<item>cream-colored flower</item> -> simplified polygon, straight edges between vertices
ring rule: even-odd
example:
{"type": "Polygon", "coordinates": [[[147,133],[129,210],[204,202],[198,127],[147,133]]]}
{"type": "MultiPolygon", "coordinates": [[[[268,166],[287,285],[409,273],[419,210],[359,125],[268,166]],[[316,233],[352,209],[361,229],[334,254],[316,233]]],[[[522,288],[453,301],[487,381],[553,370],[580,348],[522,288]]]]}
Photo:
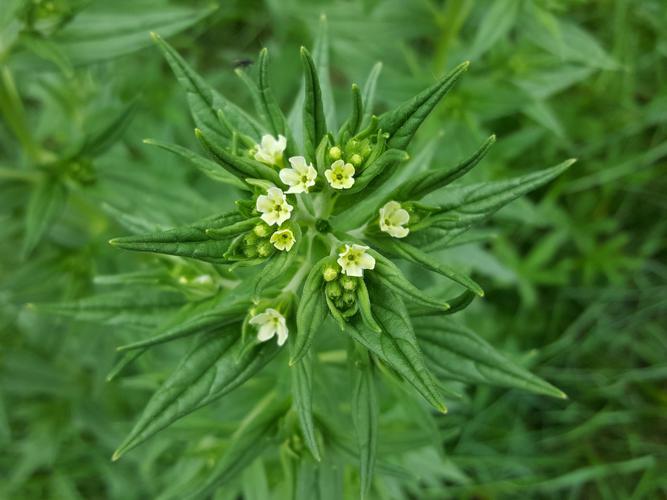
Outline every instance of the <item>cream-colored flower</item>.
{"type": "Polygon", "coordinates": [[[341,267],[343,273],[349,276],[362,277],[364,269],[372,270],[375,266],[375,259],[365,251],[370,247],[356,244],[350,245],[345,244],[344,251],[340,253],[337,262],[341,267]]]}
{"type": "Polygon", "coordinates": [[[280,170],[279,175],[282,182],[289,186],[287,193],[299,193],[308,192],[309,188],[315,185],[315,180],[317,176],[317,172],[313,165],[307,163],[305,158],[301,156],[289,157],[289,162],[292,168],[285,168],[280,170]]]}
{"type": "Polygon", "coordinates": [[[353,165],[349,163],[345,163],[341,158],[332,163],[330,169],[325,170],[324,175],[333,189],[347,189],[351,188],[355,181],[354,177],[355,169],[353,165]]]}
{"type": "Polygon", "coordinates": [[[270,243],[272,243],[275,248],[281,251],[289,251],[292,247],[296,241],[293,232],[289,229],[277,230],[279,231],[274,232],[270,239],[270,243]]]}
{"type": "Polygon", "coordinates": [[[249,323],[258,328],[257,339],[261,342],[265,342],[277,335],[277,342],[279,346],[283,345],[287,339],[288,335],[288,330],[285,318],[276,310],[272,308],[268,308],[263,312],[250,319],[249,323]]]}
{"type": "Polygon", "coordinates": [[[409,222],[410,217],[408,212],[401,207],[400,203],[393,201],[388,201],[379,211],[379,224],[381,231],[387,233],[391,236],[397,238],[405,238],[409,233],[409,228],[403,226],[409,222]]]}
{"type": "Polygon", "coordinates": [[[283,135],[279,135],[277,139],[268,134],[262,136],[260,144],[256,145],[256,150],[254,154],[254,159],[271,166],[280,166],[283,158],[283,153],[286,148],[286,139],[283,135]]]}
{"type": "Polygon", "coordinates": [[[269,226],[274,225],[279,225],[289,219],[293,208],[287,201],[286,197],[282,190],[276,187],[272,187],[267,190],[267,195],[259,195],[256,202],[256,209],[262,213],[261,217],[269,226]]]}

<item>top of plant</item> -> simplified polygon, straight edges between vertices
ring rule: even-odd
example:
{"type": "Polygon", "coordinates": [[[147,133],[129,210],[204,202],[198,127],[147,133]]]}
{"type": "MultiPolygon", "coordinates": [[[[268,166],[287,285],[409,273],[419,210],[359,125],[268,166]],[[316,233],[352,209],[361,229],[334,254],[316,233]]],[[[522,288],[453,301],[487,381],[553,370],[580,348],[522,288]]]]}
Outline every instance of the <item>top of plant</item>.
{"type": "Polygon", "coordinates": [[[337,128],[322,45],[314,47],[315,58],[304,48],[300,49],[305,78],[297,102],[302,107],[288,119],[276,102],[269,80],[269,56],[266,48],[259,53],[256,81],[242,70],[236,70],[250,91],[257,116],[252,116],[211,88],[160,36],[152,35],[185,91],[196,126],[195,134],[208,156],[202,156],[178,145],[152,140],[145,141],[182,157],[214,179],[232,186],[240,192],[236,210],[173,229],[112,239],[111,244],[124,249],[177,256],[213,264],[208,274],[199,274],[196,266],[175,285],[190,301],[152,337],[118,348],[127,352],[118,370],[153,346],[195,334],[199,337],[176,370],[153,396],[137,424],[113,456],[115,460],[179,418],[228,394],[253,376],[284,350],[290,353],[275,360],[291,373],[291,388],[286,395],[280,387],[262,399],[232,440],[225,456],[194,495],[203,494],[228,479],[261,452],[260,440],[268,436],[287,442],[291,451],[302,456],[306,448],[316,461],[326,460],[330,439],[325,418],[312,413],[312,369],[319,365],[312,354],[316,337],[336,335],[336,342],[344,342],[355,389],[343,403],[351,403],[359,446],[361,496],[370,489],[377,442],[377,400],[374,380],[377,369],[404,382],[440,413],[448,411],[436,376],[466,381],[488,380],[562,398],[562,392],[503,357],[476,335],[446,318],[485,294],[479,284],[431,254],[449,246],[467,230],[519,196],[547,183],[568,168],[573,160],[519,178],[447,189],[446,196],[431,196],[476,167],[496,140],[492,135],[469,158],[452,167],[407,172],[410,142],[423,121],[469,67],[467,61],[420,93],[379,117],[371,113],[379,67],[373,69],[364,88],[352,85],[352,112],[337,128]],[[458,296],[448,299],[429,294],[407,279],[396,263],[397,259],[416,264],[461,287],[458,296]]]}

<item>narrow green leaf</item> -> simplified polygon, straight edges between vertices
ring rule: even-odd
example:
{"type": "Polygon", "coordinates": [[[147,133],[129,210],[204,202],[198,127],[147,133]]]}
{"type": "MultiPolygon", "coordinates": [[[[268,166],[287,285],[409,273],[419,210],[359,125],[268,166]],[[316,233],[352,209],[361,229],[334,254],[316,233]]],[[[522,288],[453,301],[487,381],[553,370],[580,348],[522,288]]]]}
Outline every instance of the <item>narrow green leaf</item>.
{"type": "MultiPolygon", "coordinates": [[[[364,168],[360,175],[356,178],[353,186],[342,194],[349,195],[354,194],[365,189],[369,184],[386,170],[391,170],[400,163],[408,160],[409,156],[405,151],[397,149],[389,149],[384,152],[373,162],[364,168]]],[[[372,187],[376,188],[375,183],[372,187]]]]}
{"type": "Polygon", "coordinates": [[[384,285],[388,287],[405,298],[424,307],[441,311],[445,311],[449,309],[449,305],[443,301],[429,296],[421,291],[408,281],[398,267],[391,261],[375,250],[369,248],[368,253],[374,257],[376,261],[375,272],[384,285]]]}
{"type": "Polygon", "coordinates": [[[417,248],[407,243],[388,238],[382,240],[381,246],[385,248],[399,257],[421,265],[432,271],[442,275],[461,285],[475,293],[481,297],[484,296],[484,292],[480,286],[472,279],[460,273],[454,269],[439,262],[428,254],[417,248]]]}
{"type": "Polygon", "coordinates": [[[280,186],[281,182],[277,170],[252,159],[241,157],[233,154],[227,150],[214,139],[205,135],[203,131],[199,129],[195,129],[195,134],[197,138],[204,147],[220,164],[224,168],[230,173],[243,180],[247,178],[265,179],[280,186]]]}
{"type": "Polygon", "coordinates": [[[315,64],[321,90],[325,121],[325,128],[332,131],[336,129],[336,114],[334,94],[330,76],[330,42],[328,21],[325,14],[321,14],[312,49],[312,58],[315,64]]]}
{"type": "Polygon", "coordinates": [[[429,307],[417,306],[408,306],[408,311],[411,317],[437,316],[450,315],[460,311],[468,307],[477,295],[469,290],[466,290],[459,295],[446,301],[451,306],[446,312],[429,307]]]}
{"type": "Polygon", "coordinates": [[[363,115],[363,105],[360,87],[356,84],[352,84],[352,108],[350,118],[342,125],[339,135],[339,142],[344,134],[351,136],[355,135],[359,131],[363,115]]]}
{"type": "Polygon", "coordinates": [[[225,170],[221,168],[219,164],[199,155],[188,149],[178,145],[163,142],[152,139],[145,139],[143,143],[155,146],[175,154],[184,159],[201,171],[203,174],[212,179],[235,187],[241,190],[250,190],[247,184],[225,170]]]}
{"type": "Polygon", "coordinates": [[[513,362],[498,352],[488,343],[472,331],[450,320],[442,319],[437,321],[429,320],[418,320],[416,327],[419,339],[423,343],[426,356],[436,373],[444,378],[457,380],[468,383],[487,384],[521,389],[560,398],[567,398],[563,392],[513,362]]]}
{"type": "Polygon", "coordinates": [[[176,51],[173,47],[155,33],[151,33],[153,39],[163,54],[181,85],[186,90],[191,113],[197,126],[205,132],[223,136],[230,142],[232,138],[231,134],[221,126],[218,117],[218,109],[222,111],[234,128],[244,134],[254,138],[258,138],[262,128],[245,112],[207,84],[204,79],[195,72],[176,51]]]}
{"type": "Polygon", "coordinates": [[[510,202],[527,193],[542,186],[557,177],[570,167],[576,160],[570,159],[556,166],[528,174],[517,178],[495,182],[485,183],[453,189],[448,193],[450,201],[441,206],[439,213],[423,221],[424,226],[432,225],[444,229],[466,228],[486,218],[510,202]]]}
{"type": "Polygon", "coordinates": [[[67,191],[64,185],[57,179],[50,177],[44,177],[37,185],[30,196],[26,212],[25,226],[26,230],[22,250],[22,254],[25,258],[33,251],[58,217],[62,211],[66,202],[67,191]]]}
{"type": "Polygon", "coordinates": [[[258,216],[253,218],[241,220],[232,224],[219,228],[210,228],[206,229],[206,235],[217,240],[225,240],[247,232],[252,230],[261,220],[258,216]]]}
{"type": "Polygon", "coordinates": [[[218,399],[244,383],[248,379],[254,375],[279,352],[279,348],[275,342],[266,342],[249,349],[243,344],[237,328],[237,332],[223,334],[218,330],[203,336],[149,401],[142,415],[126,439],[113,455],[113,460],[119,459],[122,455],[180,418],[218,399]]]}
{"type": "Polygon", "coordinates": [[[347,324],[345,331],[356,341],[368,349],[397,372],[421,394],[424,399],[441,412],[445,413],[446,409],[439,391],[436,381],[424,363],[405,305],[395,294],[380,283],[375,283],[369,275],[369,292],[371,297],[373,314],[383,331],[379,333],[369,330],[359,318],[347,324]]]}
{"type": "Polygon", "coordinates": [[[476,59],[481,56],[492,47],[512,29],[515,25],[520,4],[520,0],[500,0],[490,4],[483,17],[476,32],[470,51],[470,55],[471,59],[476,59]]]}
{"type": "Polygon", "coordinates": [[[361,500],[367,498],[371,487],[376,458],[378,439],[378,417],[379,411],[374,379],[373,367],[367,355],[365,362],[358,362],[355,372],[355,385],[352,403],[353,407],[352,414],[356,432],[360,458],[360,466],[361,500]]]}
{"type": "Polygon", "coordinates": [[[265,47],[260,53],[259,60],[259,89],[263,114],[266,117],[269,129],[275,137],[281,134],[287,136],[287,126],[286,119],[274,96],[269,83],[268,72],[268,51],[265,47]]]}
{"type": "Polygon", "coordinates": [[[291,367],[292,390],[293,404],[296,410],[306,446],[317,461],[321,461],[321,453],[317,438],[315,425],[313,420],[312,407],[312,356],[307,355],[298,363],[291,367]]]}
{"type": "Polygon", "coordinates": [[[148,351],[148,347],[131,352],[127,352],[122,354],[121,359],[119,359],[108,373],[106,377],[106,382],[112,382],[122,373],[124,369],[148,351]]]}
{"type": "Polygon", "coordinates": [[[364,280],[360,279],[356,290],[357,300],[359,307],[359,311],[364,322],[368,328],[379,333],[382,331],[380,326],[377,323],[373,316],[372,312],[370,299],[367,287],[364,280]]]}
{"type": "Polygon", "coordinates": [[[317,70],[310,54],[305,47],[301,47],[301,55],[304,71],[305,92],[303,106],[303,117],[304,149],[309,160],[314,161],[316,148],[327,131],[322,100],[322,95],[317,70]]]}
{"type": "Polygon", "coordinates": [[[362,94],[363,110],[363,117],[360,126],[365,126],[369,122],[372,115],[374,105],[378,79],[382,69],[382,62],[377,62],[372,68],[364,85],[362,94]]]}
{"type": "Polygon", "coordinates": [[[431,169],[409,180],[400,187],[393,196],[393,199],[400,201],[414,200],[418,200],[430,193],[449,184],[470,171],[482,160],[491,146],[495,143],[496,139],[495,135],[491,135],[472,156],[452,168],[444,169],[431,169]]]}
{"type": "Polygon", "coordinates": [[[290,367],[295,365],[308,351],[313,340],[315,334],[322,326],[326,318],[327,306],[323,289],[324,285],[324,281],[322,273],[326,265],[330,263],[332,259],[326,256],[313,266],[306,279],[299,302],[297,310],[296,319],[297,329],[293,352],[289,362],[290,367]]]}
{"type": "Polygon", "coordinates": [[[209,262],[217,262],[222,263],[226,262],[223,256],[230,242],[213,239],[206,234],[206,230],[225,227],[243,219],[237,212],[233,212],[209,218],[192,224],[175,228],[170,230],[139,235],[123,237],[112,239],[109,243],[114,246],[133,251],[151,252],[192,258],[209,262]]]}
{"type": "Polygon", "coordinates": [[[77,154],[82,155],[96,156],[100,155],[119,140],[134,116],[137,106],[137,99],[129,103],[117,114],[107,121],[96,127],[88,134],[87,134],[81,147],[77,154]]]}
{"type": "Polygon", "coordinates": [[[469,62],[464,62],[436,83],[416,96],[400,105],[395,109],[380,116],[379,123],[379,128],[390,135],[388,146],[397,149],[406,149],[419,127],[429,114],[453,86],[461,75],[467,70],[469,62]]]}

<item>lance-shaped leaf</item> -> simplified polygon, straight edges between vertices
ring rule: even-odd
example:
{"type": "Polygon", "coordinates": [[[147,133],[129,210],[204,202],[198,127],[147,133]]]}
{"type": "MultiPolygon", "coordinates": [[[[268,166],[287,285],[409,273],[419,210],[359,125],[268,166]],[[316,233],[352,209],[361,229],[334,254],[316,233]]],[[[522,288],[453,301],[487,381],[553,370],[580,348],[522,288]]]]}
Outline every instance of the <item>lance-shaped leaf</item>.
{"type": "Polygon", "coordinates": [[[388,146],[397,149],[406,149],[419,127],[429,114],[452,87],[463,73],[467,70],[469,63],[465,61],[432,86],[400,105],[395,109],[380,116],[379,128],[390,135],[388,146]]]}
{"type": "Polygon", "coordinates": [[[366,327],[362,320],[358,318],[347,325],[345,330],[351,337],[369,350],[398,373],[420,393],[424,399],[441,412],[447,412],[435,379],[426,366],[421,353],[405,306],[398,296],[393,292],[371,278],[373,274],[369,273],[369,292],[371,297],[373,314],[383,331],[378,333],[366,327]]]}
{"type": "Polygon", "coordinates": [[[87,134],[80,148],[77,153],[77,155],[97,156],[101,154],[118,141],[133,118],[136,108],[137,100],[134,100],[128,104],[117,114],[107,121],[99,125],[87,134]]]}
{"type": "Polygon", "coordinates": [[[429,170],[409,180],[400,187],[392,198],[399,201],[412,200],[418,200],[422,198],[433,191],[445,186],[467,173],[479,163],[496,140],[495,135],[491,135],[476,152],[464,161],[452,168],[434,169],[429,170]]]}
{"type": "Polygon", "coordinates": [[[441,263],[423,251],[407,243],[393,239],[385,238],[378,244],[396,256],[421,265],[432,271],[442,275],[470,290],[481,297],[484,296],[484,292],[480,286],[473,280],[467,276],[460,273],[454,269],[441,263]]]}
{"type": "Polygon", "coordinates": [[[298,416],[300,425],[306,446],[317,461],[321,461],[321,453],[317,438],[315,425],[312,412],[312,356],[307,355],[298,363],[290,368],[291,372],[293,404],[298,416]]]}
{"type": "Polygon", "coordinates": [[[523,195],[546,184],[569,168],[576,160],[570,159],[556,166],[512,179],[501,181],[479,184],[451,190],[449,201],[442,206],[437,214],[426,219],[420,224],[426,227],[433,226],[444,229],[452,229],[467,228],[489,216],[510,202],[523,195]]]}
{"type": "Polygon", "coordinates": [[[210,472],[204,484],[187,493],[175,492],[167,492],[165,497],[170,499],[189,500],[207,498],[218,487],[236,477],[271,445],[275,444],[281,421],[290,407],[288,399],[276,401],[271,393],[268,398],[261,401],[241,423],[238,429],[230,439],[230,443],[223,456],[210,472]]]}
{"type": "Polygon", "coordinates": [[[324,322],[328,308],[325,300],[323,271],[326,265],[333,263],[335,264],[335,259],[329,257],[325,257],[315,264],[311,269],[306,279],[299,302],[296,317],[297,331],[294,346],[289,363],[291,367],[300,360],[308,351],[313,340],[315,334],[322,326],[324,322]]]}
{"type": "Polygon", "coordinates": [[[434,371],[443,378],[457,380],[468,383],[485,384],[521,389],[560,398],[567,398],[563,392],[502,355],[483,339],[470,330],[450,320],[417,319],[416,328],[426,356],[434,371]]]}
{"type": "Polygon", "coordinates": [[[190,150],[179,145],[167,143],[151,139],[146,139],[142,141],[146,144],[153,145],[165,150],[171,152],[184,159],[189,163],[193,165],[205,175],[213,180],[228,184],[242,190],[250,190],[247,184],[220,167],[220,165],[215,162],[197,154],[190,150]]]}
{"type": "Polygon", "coordinates": [[[207,84],[203,78],[194,71],[176,51],[168,43],[155,33],[151,33],[153,39],[160,49],[182,87],[185,89],[192,116],[198,128],[231,141],[232,137],[228,130],[221,126],[218,117],[218,110],[222,110],[231,125],[243,134],[256,138],[260,136],[261,127],[246,113],[207,84]]]}
{"type": "Polygon", "coordinates": [[[362,94],[363,110],[364,111],[362,121],[360,126],[366,125],[369,121],[371,117],[375,100],[375,96],[377,87],[377,82],[382,69],[382,62],[377,62],[372,68],[364,85],[362,94]]]}
{"type": "Polygon", "coordinates": [[[408,311],[411,317],[435,316],[450,315],[460,311],[468,307],[477,295],[469,290],[466,290],[457,296],[447,300],[450,307],[447,311],[443,311],[427,307],[419,306],[408,306],[408,311]]]}
{"type": "Polygon", "coordinates": [[[25,258],[31,253],[63,210],[67,195],[67,191],[65,187],[58,179],[48,176],[41,180],[31,194],[27,206],[25,223],[26,231],[23,243],[22,253],[25,258]]]}
{"type": "Polygon", "coordinates": [[[253,159],[243,158],[232,153],[212,138],[205,136],[201,129],[195,129],[195,135],[203,146],[213,157],[224,168],[230,173],[241,179],[252,178],[269,180],[275,184],[280,185],[280,179],[277,171],[274,169],[253,159]]]}
{"type": "Polygon", "coordinates": [[[247,312],[251,302],[247,300],[238,300],[228,304],[223,304],[211,310],[208,310],[195,315],[188,315],[176,324],[170,324],[166,327],[162,328],[155,336],[118,347],[117,351],[125,351],[145,348],[164,343],[195,334],[209,332],[213,330],[219,330],[224,327],[237,322],[241,321],[247,312]]]}
{"type": "Polygon", "coordinates": [[[365,359],[356,361],[354,394],[352,401],[352,414],[356,432],[360,458],[360,467],[361,499],[367,498],[370,489],[375,465],[378,440],[378,417],[379,411],[374,379],[373,366],[366,355],[365,359]]]}
{"type": "Polygon", "coordinates": [[[342,142],[344,135],[351,136],[355,135],[359,130],[363,116],[363,105],[360,87],[356,84],[352,84],[352,108],[350,117],[342,126],[339,135],[339,142],[342,142]]]}
{"type": "Polygon", "coordinates": [[[229,240],[216,240],[206,234],[207,229],[222,228],[240,221],[242,217],[236,212],[208,218],[190,225],[175,228],[170,230],[145,234],[111,239],[110,244],[127,250],[158,253],[193,258],[209,262],[225,263],[223,256],[229,244],[229,240]]]}
{"type": "Polygon", "coordinates": [[[427,308],[445,311],[449,309],[449,304],[441,300],[431,297],[420,290],[407,280],[398,267],[391,261],[375,250],[369,248],[368,253],[375,258],[376,264],[374,271],[378,276],[379,280],[386,286],[390,288],[405,298],[415,303],[427,308]]]}
{"type": "Polygon", "coordinates": [[[391,170],[401,162],[409,160],[409,156],[405,151],[397,149],[388,149],[379,156],[376,160],[366,167],[356,179],[354,185],[342,194],[353,194],[362,190],[386,170],[391,170]]]}
{"type": "Polygon", "coordinates": [[[231,326],[229,332],[215,331],[203,336],[186,356],[176,369],[151,398],[142,415],[126,439],[113,455],[113,460],[117,460],[128,451],[180,418],[218,399],[239,386],[256,373],[279,352],[279,348],[275,342],[266,342],[249,349],[244,344],[239,334],[239,326],[231,326]]]}
{"type": "Polygon", "coordinates": [[[285,136],[287,129],[286,119],[275,98],[269,84],[268,73],[268,51],[265,47],[260,53],[259,60],[259,79],[258,88],[260,95],[260,103],[262,110],[262,115],[264,115],[270,130],[275,137],[281,134],[285,136]]]}
{"type": "Polygon", "coordinates": [[[304,147],[307,157],[311,160],[315,160],[315,151],[322,138],[327,132],[322,98],[322,94],[316,67],[307,49],[304,47],[301,48],[301,55],[304,71],[304,77],[305,89],[303,107],[303,123],[304,147]]]}

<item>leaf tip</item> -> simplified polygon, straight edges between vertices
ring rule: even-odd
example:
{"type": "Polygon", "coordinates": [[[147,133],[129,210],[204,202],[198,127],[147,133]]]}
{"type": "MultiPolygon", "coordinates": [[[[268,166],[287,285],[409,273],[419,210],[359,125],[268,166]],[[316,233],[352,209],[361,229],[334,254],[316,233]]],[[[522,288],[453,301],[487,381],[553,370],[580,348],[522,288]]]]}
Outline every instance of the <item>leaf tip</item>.
{"type": "Polygon", "coordinates": [[[158,42],[161,41],[161,38],[159,34],[153,31],[152,31],[149,33],[151,38],[154,42],[158,42]]]}
{"type": "Polygon", "coordinates": [[[443,414],[447,414],[448,413],[448,409],[444,403],[439,403],[437,407],[438,411],[443,414]]]}
{"type": "Polygon", "coordinates": [[[112,463],[113,462],[116,462],[122,457],[123,453],[123,452],[121,448],[118,448],[113,454],[111,458],[112,463]]]}

